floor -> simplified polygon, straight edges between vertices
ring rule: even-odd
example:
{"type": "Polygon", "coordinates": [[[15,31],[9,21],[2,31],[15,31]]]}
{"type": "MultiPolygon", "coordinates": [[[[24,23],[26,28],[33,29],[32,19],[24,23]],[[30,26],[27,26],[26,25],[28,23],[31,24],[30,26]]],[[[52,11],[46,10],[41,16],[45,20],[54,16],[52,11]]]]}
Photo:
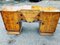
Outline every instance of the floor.
{"type": "Polygon", "coordinates": [[[53,36],[42,36],[40,35],[38,29],[39,31],[38,26],[39,28],[39,23],[35,22],[36,23],[29,23],[23,22],[22,25],[22,29],[21,34],[17,35],[11,35],[7,34],[7,32],[4,26],[3,20],[2,19],[0,14],[0,45],[60,45],[60,23],[58,23],[56,30],[53,36]]]}

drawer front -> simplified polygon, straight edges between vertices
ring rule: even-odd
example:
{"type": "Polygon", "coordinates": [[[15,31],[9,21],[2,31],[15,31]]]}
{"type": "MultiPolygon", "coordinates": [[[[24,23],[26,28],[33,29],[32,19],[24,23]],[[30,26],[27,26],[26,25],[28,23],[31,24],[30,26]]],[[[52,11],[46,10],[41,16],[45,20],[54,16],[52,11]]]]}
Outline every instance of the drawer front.
{"type": "Polygon", "coordinates": [[[24,16],[26,21],[29,22],[33,22],[34,21],[36,16],[38,15],[39,11],[37,10],[21,10],[21,11],[24,16]]]}

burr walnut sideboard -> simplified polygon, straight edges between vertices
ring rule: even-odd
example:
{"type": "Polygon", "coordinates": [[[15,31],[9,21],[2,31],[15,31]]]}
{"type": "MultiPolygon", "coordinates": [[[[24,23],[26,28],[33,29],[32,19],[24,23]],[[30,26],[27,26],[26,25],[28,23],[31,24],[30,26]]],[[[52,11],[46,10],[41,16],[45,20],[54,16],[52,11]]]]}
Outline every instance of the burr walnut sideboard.
{"type": "Polygon", "coordinates": [[[1,11],[1,15],[4,22],[5,26],[6,29],[9,34],[17,34],[21,33],[21,26],[22,28],[21,20],[23,20],[30,23],[37,21],[39,21],[39,33],[42,35],[51,35],[55,32],[59,18],[60,13],[59,15],[60,12],[47,12],[36,10],[21,10],[19,11],[1,11]]]}

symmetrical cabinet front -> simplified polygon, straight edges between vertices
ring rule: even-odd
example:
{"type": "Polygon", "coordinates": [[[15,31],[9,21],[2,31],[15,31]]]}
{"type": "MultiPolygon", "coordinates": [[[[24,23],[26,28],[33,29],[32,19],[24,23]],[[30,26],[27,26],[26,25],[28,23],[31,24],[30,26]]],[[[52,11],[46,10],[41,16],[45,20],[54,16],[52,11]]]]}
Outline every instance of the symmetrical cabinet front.
{"type": "Polygon", "coordinates": [[[6,28],[9,33],[14,34],[19,34],[20,30],[21,32],[21,25],[22,27],[21,22],[22,19],[27,21],[28,22],[33,22],[35,20],[39,21],[39,31],[41,35],[50,35],[54,33],[56,29],[57,24],[59,19],[59,12],[41,12],[37,10],[38,11],[30,10],[23,10],[19,11],[3,11],[1,12],[4,23],[6,28]],[[41,23],[40,24],[40,22],[41,22],[41,23]]]}

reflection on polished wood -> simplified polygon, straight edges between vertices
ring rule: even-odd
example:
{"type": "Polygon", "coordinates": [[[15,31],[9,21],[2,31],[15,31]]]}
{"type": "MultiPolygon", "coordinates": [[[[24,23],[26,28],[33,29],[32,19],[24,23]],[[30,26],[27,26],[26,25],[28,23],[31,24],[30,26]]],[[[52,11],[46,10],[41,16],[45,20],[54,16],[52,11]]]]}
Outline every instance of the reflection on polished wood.
{"type": "Polygon", "coordinates": [[[48,34],[53,34],[55,31],[56,30],[56,27],[59,19],[59,12],[43,12],[43,11],[39,11],[39,10],[2,11],[1,13],[2,14],[2,17],[7,31],[10,32],[11,35],[13,33],[13,34],[19,34],[19,32],[21,32],[21,27],[23,26],[21,25],[21,20],[25,20],[25,21],[30,22],[30,23],[36,21],[37,20],[37,21],[41,21],[39,22],[40,23],[40,26],[39,26],[39,31],[41,35],[44,35],[45,34],[45,35],[48,35],[48,34]],[[13,32],[11,33],[11,32],[13,32]],[[14,32],[16,32],[14,33],[14,32]],[[40,22],[41,22],[41,23],[40,22]],[[17,32],[17,33],[16,33],[17,32]]]}

